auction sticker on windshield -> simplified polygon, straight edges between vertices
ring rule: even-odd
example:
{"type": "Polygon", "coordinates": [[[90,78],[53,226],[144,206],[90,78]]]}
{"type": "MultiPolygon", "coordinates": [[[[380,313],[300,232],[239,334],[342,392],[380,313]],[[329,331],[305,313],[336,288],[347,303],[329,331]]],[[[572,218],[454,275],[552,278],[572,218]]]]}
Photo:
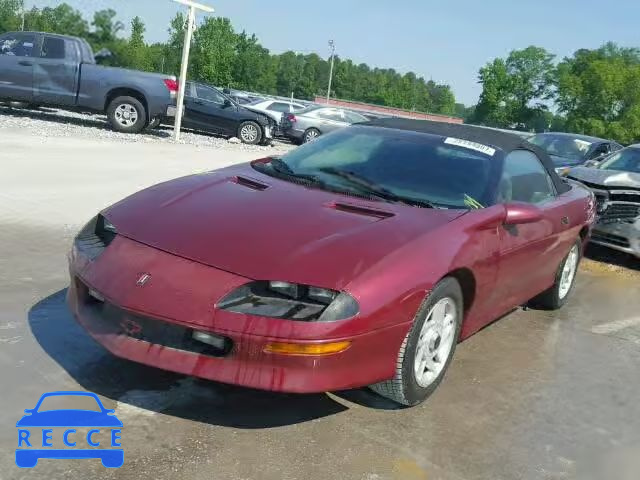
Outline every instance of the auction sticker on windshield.
{"type": "Polygon", "coordinates": [[[489,156],[493,156],[496,151],[494,148],[478,143],[461,139],[451,137],[447,137],[444,142],[446,144],[458,146],[466,148],[480,152],[485,154],[489,156]]]}

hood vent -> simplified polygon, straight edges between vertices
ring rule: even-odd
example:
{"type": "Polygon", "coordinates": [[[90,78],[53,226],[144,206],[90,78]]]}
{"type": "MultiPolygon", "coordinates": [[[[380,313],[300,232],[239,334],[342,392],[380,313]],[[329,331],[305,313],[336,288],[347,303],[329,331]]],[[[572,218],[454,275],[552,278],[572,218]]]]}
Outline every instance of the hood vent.
{"type": "Polygon", "coordinates": [[[262,191],[270,187],[268,185],[260,182],[256,180],[241,176],[236,176],[231,179],[233,182],[251,189],[259,191],[262,191]]]}
{"type": "Polygon", "coordinates": [[[365,206],[343,203],[339,202],[335,202],[328,205],[328,207],[337,210],[360,215],[368,216],[380,219],[384,219],[389,218],[394,216],[394,214],[390,212],[377,209],[365,206]]]}

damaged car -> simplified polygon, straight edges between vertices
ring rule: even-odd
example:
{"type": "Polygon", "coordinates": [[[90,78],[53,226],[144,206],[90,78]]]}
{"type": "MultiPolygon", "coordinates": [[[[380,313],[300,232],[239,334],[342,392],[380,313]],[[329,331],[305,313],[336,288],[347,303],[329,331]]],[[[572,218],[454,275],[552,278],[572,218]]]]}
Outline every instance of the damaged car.
{"type": "Polygon", "coordinates": [[[70,287],[66,298],[73,315],[91,336],[116,356],[171,371],[256,389],[301,393],[325,392],[366,386],[401,405],[417,405],[439,386],[452,360],[457,343],[530,300],[548,309],[560,308],[569,298],[595,213],[595,198],[588,188],[561,180],[545,152],[512,134],[477,127],[404,119],[380,119],[334,131],[287,153],[169,181],[140,191],[97,214],[76,236],[70,256],[70,287]]]}
{"type": "Polygon", "coordinates": [[[568,171],[566,175],[569,179],[577,181],[590,188],[595,194],[597,201],[597,220],[592,233],[591,242],[640,257],[640,144],[636,144],[614,153],[598,165],[593,167],[577,167],[568,171]]]}

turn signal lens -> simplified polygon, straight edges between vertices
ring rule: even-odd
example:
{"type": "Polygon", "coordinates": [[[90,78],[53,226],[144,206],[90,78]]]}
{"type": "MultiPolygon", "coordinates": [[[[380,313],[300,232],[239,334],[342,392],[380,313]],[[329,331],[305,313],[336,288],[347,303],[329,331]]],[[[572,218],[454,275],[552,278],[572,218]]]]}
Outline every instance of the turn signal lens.
{"type": "Polygon", "coordinates": [[[351,342],[349,341],[339,341],[341,342],[336,342],[316,344],[306,344],[286,343],[276,342],[267,344],[264,349],[264,352],[288,355],[328,355],[342,352],[350,346],[351,342]]]}

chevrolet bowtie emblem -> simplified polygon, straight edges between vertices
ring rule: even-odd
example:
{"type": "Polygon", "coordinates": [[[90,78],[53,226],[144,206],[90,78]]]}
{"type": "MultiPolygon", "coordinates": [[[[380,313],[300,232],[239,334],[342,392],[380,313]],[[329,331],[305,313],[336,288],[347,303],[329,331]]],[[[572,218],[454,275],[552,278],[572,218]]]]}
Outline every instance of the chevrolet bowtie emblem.
{"type": "Polygon", "coordinates": [[[144,286],[148,281],[151,277],[151,275],[147,273],[143,273],[138,279],[136,283],[136,285],[140,286],[144,286]]]}

